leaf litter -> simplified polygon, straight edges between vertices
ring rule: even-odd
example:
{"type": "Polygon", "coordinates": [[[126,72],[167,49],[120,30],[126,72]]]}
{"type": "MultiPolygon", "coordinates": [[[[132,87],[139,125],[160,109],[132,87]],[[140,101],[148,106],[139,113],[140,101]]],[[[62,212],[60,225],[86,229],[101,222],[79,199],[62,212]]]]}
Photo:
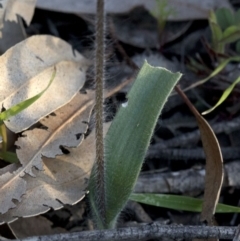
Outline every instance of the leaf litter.
{"type": "Polygon", "coordinates": [[[11,48],[4,54],[0,58],[0,69],[2,78],[0,88],[0,105],[7,109],[14,105],[23,101],[39,93],[47,86],[52,74],[54,66],[56,67],[56,75],[52,84],[39,101],[34,103],[27,109],[5,121],[6,126],[13,132],[19,132],[24,130],[36,123],[43,117],[49,114],[58,108],[70,101],[73,97],[82,87],[85,82],[85,76],[89,61],[84,58],[81,54],[73,51],[71,46],[64,41],[56,37],[45,35],[36,35],[23,41],[11,48]]]}
{"type": "MultiPolygon", "coordinates": [[[[16,0],[3,0],[1,1],[0,16],[0,29],[3,28],[4,24],[4,21],[13,21],[17,22],[17,15],[21,16],[25,21],[27,25],[29,25],[33,16],[35,9],[35,7],[37,0],[20,0],[22,1],[16,0]]],[[[1,36],[1,30],[0,32],[0,38],[1,36]]]]}

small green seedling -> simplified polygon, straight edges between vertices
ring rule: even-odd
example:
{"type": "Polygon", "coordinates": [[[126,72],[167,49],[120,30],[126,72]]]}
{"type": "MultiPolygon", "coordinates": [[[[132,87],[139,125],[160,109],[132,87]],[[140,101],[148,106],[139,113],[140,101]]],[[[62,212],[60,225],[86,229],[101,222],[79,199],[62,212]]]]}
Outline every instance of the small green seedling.
{"type": "Polygon", "coordinates": [[[155,19],[156,17],[158,28],[158,33],[160,42],[162,42],[162,34],[164,29],[166,25],[166,23],[168,19],[171,15],[175,15],[176,13],[175,9],[172,8],[168,6],[168,0],[155,0],[156,2],[156,8],[150,12],[155,19]]]}
{"type": "MultiPolygon", "coordinates": [[[[226,8],[220,8],[215,12],[211,11],[210,13],[209,20],[209,24],[211,29],[212,35],[212,46],[213,50],[217,53],[224,54],[226,45],[237,41],[240,39],[240,10],[234,13],[230,9],[226,8]]],[[[238,41],[236,46],[240,47],[240,43],[238,41]]]]}
{"type": "Polygon", "coordinates": [[[1,112],[0,115],[0,135],[2,138],[2,148],[0,151],[0,158],[7,162],[13,163],[18,161],[17,155],[14,153],[7,151],[7,134],[6,125],[5,127],[4,121],[15,115],[16,115],[31,105],[41,97],[51,85],[55,77],[56,73],[56,69],[54,69],[50,80],[46,88],[43,90],[38,94],[22,102],[15,105],[8,109],[1,112]]]}

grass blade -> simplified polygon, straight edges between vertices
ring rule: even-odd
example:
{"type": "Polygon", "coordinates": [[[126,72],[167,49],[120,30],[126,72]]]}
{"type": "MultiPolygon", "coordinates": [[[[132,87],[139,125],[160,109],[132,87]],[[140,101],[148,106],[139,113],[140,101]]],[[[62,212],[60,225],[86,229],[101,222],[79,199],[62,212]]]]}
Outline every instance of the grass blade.
{"type": "Polygon", "coordinates": [[[202,115],[205,115],[211,112],[224,102],[233,90],[235,86],[239,83],[240,83],[240,77],[238,77],[223,93],[219,100],[213,107],[206,111],[202,112],[202,115]]]}
{"type": "Polygon", "coordinates": [[[2,121],[6,120],[22,111],[28,107],[40,98],[50,86],[52,83],[55,77],[56,73],[56,69],[54,67],[54,70],[50,80],[46,88],[38,94],[24,101],[13,106],[7,110],[4,111],[0,113],[0,120],[2,121]]]}
{"type": "MultiPolygon", "coordinates": [[[[131,200],[145,204],[166,208],[177,210],[187,211],[194,212],[201,212],[202,208],[203,200],[191,197],[177,195],[161,194],[136,193],[132,193],[130,197],[131,200]]],[[[216,209],[216,213],[240,213],[240,207],[237,207],[218,203],[216,209]]]]}

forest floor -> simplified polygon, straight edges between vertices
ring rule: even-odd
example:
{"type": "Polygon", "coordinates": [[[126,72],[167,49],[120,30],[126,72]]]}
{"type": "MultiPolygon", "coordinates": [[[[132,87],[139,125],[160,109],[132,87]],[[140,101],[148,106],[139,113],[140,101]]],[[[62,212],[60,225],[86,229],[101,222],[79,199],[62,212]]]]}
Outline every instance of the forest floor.
{"type": "MultiPolygon", "coordinates": [[[[210,48],[211,42],[211,32],[207,19],[200,20],[168,21],[159,35],[156,19],[144,8],[138,7],[125,14],[109,16],[106,43],[107,49],[106,58],[106,88],[130,79],[136,76],[138,70],[146,59],[151,65],[164,67],[174,72],[184,73],[178,85],[183,89],[210,75],[216,66],[216,56],[210,48]]],[[[175,194],[202,198],[204,189],[205,157],[196,120],[180,96],[174,93],[169,98],[160,117],[145,160],[141,174],[135,188],[135,192],[175,194]]],[[[240,168],[240,86],[236,85],[229,97],[222,104],[209,114],[204,116],[214,131],[220,144],[223,156],[225,175],[220,197],[220,202],[229,205],[238,206],[240,201],[240,183],[238,179],[240,168]]],[[[49,34],[62,38],[87,58],[92,59],[94,55],[94,18],[90,15],[79,16],[72,14],[36,9],[35,14],[30,26],[26,27],[26,32],[29,36],[37,34],[49,34]]],[[[46,213],[23,222],[22,219],[12,224],[13,231],[19,237],[52,233],[91,230],[93,226],[86,196],[83,200],[74,206],[66,205],[60,210],[51,210],[46,213]],[[33,222],[35,227],[28,228],[33,222]],[[27,232],[31,229],[31,234],[27,232]]],[[[201,225],[199,213],[156,207],[129,201],[119,220],[119,227],[128,226],[136,226],[141,224],[156,221],[166,224],[201,225]]],[[[223,92],[238,76],[240,72],[239,62],[232,62],[217,75],[205,83],[186,91],[187,96],[200,113],[212,107],[219,99],[223,92]]],[[[111,120],[119,107],[125,100],[130,84],[113,96],[105,101],[106,120],[111,120]]],[[[221,226],[237,226],[240,221],[240,217],[237,213],[220,214],[216,213],[216,222],[221,226]]],[[[234,44],[228,44],[223,57],[238,55],[234,44]]],[[[85,88],[93,88],[93,69],[88,72],[88,78],[85,88]]],[[[231,2],[235,11],[240,7],[238,3],[231,2]]],[[[1,235],[6,231],[2,225],[0,229],[1,235]]],[[[5,233],[5,237],[9,238],[12,236],[5,233]]]]}

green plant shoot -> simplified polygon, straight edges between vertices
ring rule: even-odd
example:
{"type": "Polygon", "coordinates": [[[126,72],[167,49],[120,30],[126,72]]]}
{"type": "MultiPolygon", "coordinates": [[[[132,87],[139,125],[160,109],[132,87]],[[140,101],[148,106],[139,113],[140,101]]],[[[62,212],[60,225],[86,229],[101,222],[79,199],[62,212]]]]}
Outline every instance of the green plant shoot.
{"type": "Polygon", "coordinates": [[[2,149],[0,154],[0,158],[8,162],[12,162],[10,163],[16,162],[18,161],[17,157],[15,153],[7,152],[7,140],[6,127],[4,123],[4,121],[17,114],[27,108],[40,98],[46,91],[49,88],[53,81],[56,75],[56,69],[54,66],[54,70],[53,72],[50,80],[46,88],[43,90],[38,94],[26,100],[19,103],[4,111],[0,113],[0,135],[2,138],[2,149]]]}
{"type": "Polygon", "coordinates": [[[135,82],[127,96],[128,101],[120,108],[105,138],[105,178],[104,182],[105,188],[105,200],[104,207],[99,203],[96,195],[98,187],[96,179],[96,170],[94,167],[89,182],[89,188],[90,192],[89,196],[91,207],[93,211],[94,218],[98,228],[113,228],[121,211],[124,207],[133,189],[141,169],[144,158],[159,115],[165,103],[173,88],[182,75],[179,73],[172,73],[164,68],[152,67],[146,61],[139,73],[135,82]],[[100,211],[102,207],[106,210],[106,216],[102,217],[100,211]]]}

